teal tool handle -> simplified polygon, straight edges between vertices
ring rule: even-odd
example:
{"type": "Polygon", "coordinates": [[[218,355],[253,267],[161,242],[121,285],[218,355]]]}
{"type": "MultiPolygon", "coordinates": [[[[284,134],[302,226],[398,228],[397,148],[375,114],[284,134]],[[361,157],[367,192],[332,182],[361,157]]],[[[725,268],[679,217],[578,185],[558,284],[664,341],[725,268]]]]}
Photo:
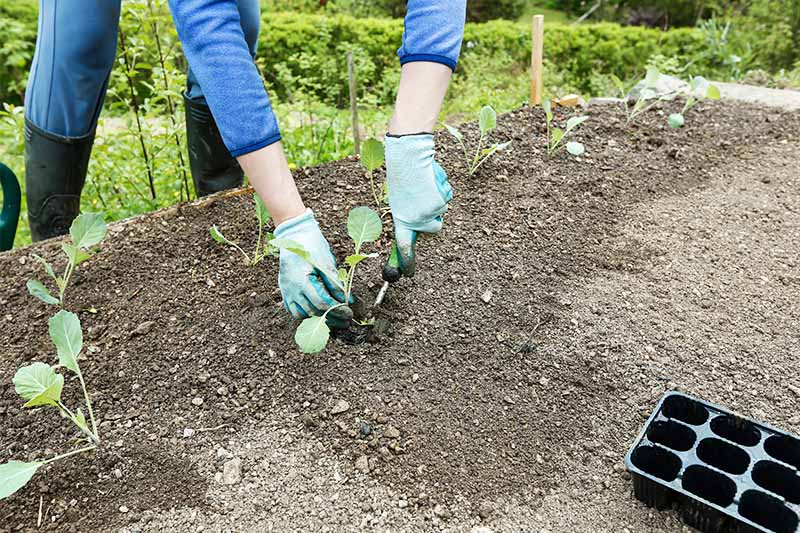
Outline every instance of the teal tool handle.
{"type": "Polygon", "coordinates": [[[389,258],[383,269],[382,276],[383,280],[390,283],[398,281],[402,275],[400,268],[399,255],[396,244],[393,243],[391,249],[389,258]]]}
{"type": "Polygon", "coordinates": [[[0,213],[0,251],[10,250],[13,246],[15,236],[19,218],[21,203],[21,191],[16,177],[12,171],[4,164],[0,163],[0,186],[3,192],[3,207],[0,213]]]}

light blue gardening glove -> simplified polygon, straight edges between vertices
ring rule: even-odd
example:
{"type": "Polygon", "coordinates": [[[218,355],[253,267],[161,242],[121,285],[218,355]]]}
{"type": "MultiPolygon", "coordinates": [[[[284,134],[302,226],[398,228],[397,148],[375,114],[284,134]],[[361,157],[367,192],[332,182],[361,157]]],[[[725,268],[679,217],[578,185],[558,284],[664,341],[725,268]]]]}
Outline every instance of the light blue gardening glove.
{"type": "Polygon", "coordinates": [[[428,133],[385,137],[385,147],[389,202],[394,222],[395,242],[398,251],[399,269],[406,276],[413,276],[415,269],[415,246],[418,233],[438,233],[441,229],[444,215],[453,196],[452,188],[448,182],[446,172],[434,161],[434,144],[433,135],[428,133]]]}
{"type": "MultiPolygon", "coordinates": [[[[314,266],[301,257],[285,248],[280,249],[280,268],[278,280],[285,308],[296,318],[300,319],[322,315],[327,309],[345,301],[344,293],[337,283],[337,265],[328,243],[322,233],[311,209],[307,209],[305,213],[281,223],[274,231],[275,238],[299,244],[307,251],[314,266]]],[[[332,327],[343,329],[348,327],[352,318],[352,310],[347,306],[341,306],[331,311],[326,317],[328,324],[332,327]]]]}

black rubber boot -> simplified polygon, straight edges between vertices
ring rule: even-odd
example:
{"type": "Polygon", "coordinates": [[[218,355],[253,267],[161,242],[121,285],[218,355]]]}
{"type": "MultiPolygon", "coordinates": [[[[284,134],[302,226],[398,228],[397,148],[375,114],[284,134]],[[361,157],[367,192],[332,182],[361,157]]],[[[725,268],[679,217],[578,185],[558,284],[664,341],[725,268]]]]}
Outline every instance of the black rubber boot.
{"type": "Polygon", "coordinates": [[[184,96],[189,161],[196,193],[198,197],[207,195],[224,190],[239,187],[243,184],[243,172],[235,158],[230,153],[224,144],[219,130],[208,106],[201,103],[195,102],[184,96]]]}
{"type": "Polygon", "coordinates": [[[44,131],[26,119],[24,128],[25,142],[25,176],[28,217],[33,241],[38,241],[67,233],[72,222],[79,214],[80,206],[80,195],[85,181],[89,159],[94,139],[94,132],[82,137],[63,137],[44,131]]]}

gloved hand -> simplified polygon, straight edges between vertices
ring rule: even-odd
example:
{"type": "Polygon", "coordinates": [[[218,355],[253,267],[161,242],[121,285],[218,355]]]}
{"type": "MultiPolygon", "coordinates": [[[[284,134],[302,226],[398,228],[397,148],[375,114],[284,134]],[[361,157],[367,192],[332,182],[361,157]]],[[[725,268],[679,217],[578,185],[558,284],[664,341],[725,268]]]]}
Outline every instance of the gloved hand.
{"type": "MultiPolygon", "coordinates": [[[[284,248],[280,249],[280,261],[279,284],[285,308],[296,318],[307,318],[311,316],[321,316],[329,307],[345,302],[345,295],[337,283],[337,265],[328,243],[322,234],[311,209],[307,209],[304,214],[282,222],[274,231],[275,239],[285,239],[302,245],[309,254],[314,266],[298,255],[284,248]]],[[[327,316],[328,325],[335,328],[344,329],[348,327],[352,318],[352,310],[347,306],[341,306],[331,311],[327,316]]]]}
{"type": "Polygon", "coordinates": [[[397,247],[400,270],[406,276],[413,276],[415,269],[415,246],[418,233],[438,233],[442,227],[443,217],[453,193],[445,172],[434,160],[434,142],[432,134],[422,133],[412,135],[394,136],[386,135],[385,146],[389,202],[394,222],[395,242],[397,247]]]}

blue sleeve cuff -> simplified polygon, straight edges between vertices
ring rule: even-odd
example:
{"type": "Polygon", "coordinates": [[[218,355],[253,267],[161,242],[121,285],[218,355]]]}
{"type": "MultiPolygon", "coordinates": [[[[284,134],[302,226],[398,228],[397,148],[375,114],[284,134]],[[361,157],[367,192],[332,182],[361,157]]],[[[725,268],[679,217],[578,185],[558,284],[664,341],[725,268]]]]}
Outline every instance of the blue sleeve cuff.
{"type": "Polygon", "coordinates": [[[432,62],[442,64],[447,66],[454,71],[458,62],[445,56],[430,54],[411,54],[400,57],[400,64],[403,65],[412,62],[432,62]]]}
{"type": "Polygon", "coordinates": [[[281,135],[279,133],[268,137],[265,139],[256,143],[240,148],[234,150],[230,150],[231,156],[236,157],[250,153],[275,143],[281,140],[281,135]]]}

